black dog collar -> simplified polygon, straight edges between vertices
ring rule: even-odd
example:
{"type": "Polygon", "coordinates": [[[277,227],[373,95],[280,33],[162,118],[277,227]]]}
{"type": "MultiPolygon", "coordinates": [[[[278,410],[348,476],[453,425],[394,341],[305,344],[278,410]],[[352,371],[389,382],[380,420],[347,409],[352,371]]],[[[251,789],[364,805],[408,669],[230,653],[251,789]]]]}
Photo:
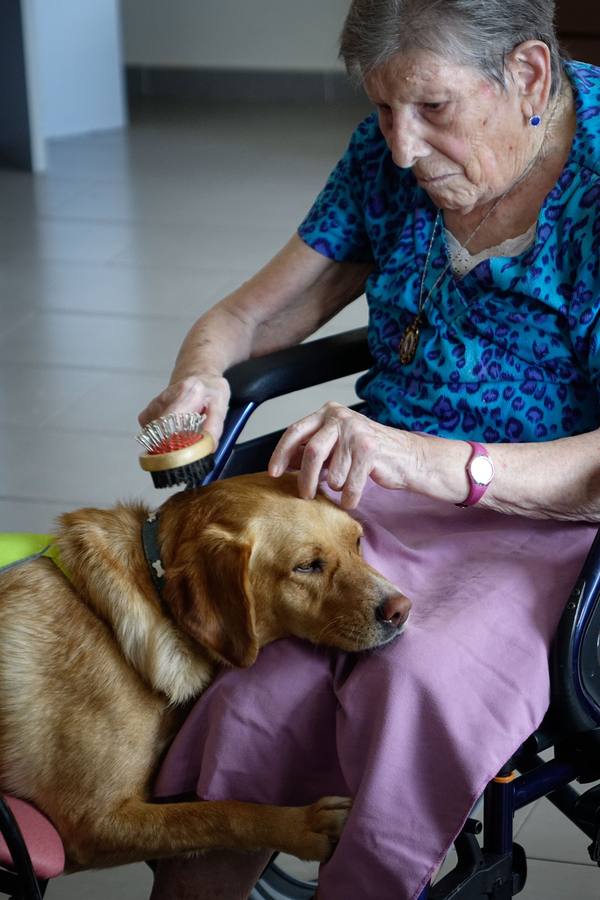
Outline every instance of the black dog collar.
{"type": "Polygon", "coordinates": [[[165,581],[165,571],[163,567],[160,555],[160,548],[158,532],[159,524],[159,516],[158,512],[151,512],[146,518],[142,527],[142,543],[145,557],[148,563],[150,573],[154,585],[160,597],[161,596],[165,581]]]}

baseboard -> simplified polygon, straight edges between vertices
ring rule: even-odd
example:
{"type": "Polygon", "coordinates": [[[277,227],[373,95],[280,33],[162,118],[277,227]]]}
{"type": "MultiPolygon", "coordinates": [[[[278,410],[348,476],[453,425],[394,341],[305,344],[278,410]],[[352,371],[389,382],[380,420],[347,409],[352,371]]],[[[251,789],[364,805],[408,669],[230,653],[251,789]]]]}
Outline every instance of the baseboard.
{"type": "Polygon", "coordinates": [[[270,70],[227,70],[191,68],[175,68],[128,65],[125,70],[129,101],[151,98],[162,98],[192,100],[261,102],[364,103],[365,96],[361,89],[354,86],[343,72],[301,72],[270,70]]]}

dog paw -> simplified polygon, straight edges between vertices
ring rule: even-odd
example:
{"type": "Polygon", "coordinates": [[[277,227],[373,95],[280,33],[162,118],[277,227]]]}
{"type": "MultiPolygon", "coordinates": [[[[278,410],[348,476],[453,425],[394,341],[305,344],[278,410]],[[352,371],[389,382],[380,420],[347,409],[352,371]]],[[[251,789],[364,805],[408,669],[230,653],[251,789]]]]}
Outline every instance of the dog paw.
{"type": "Polygon", "coordinates": [[[330,796],[325,797],[306,807],[301,808],[305,821],[303,839],[299,842],[301,846],[291,852],[302,859],[313,860],[324,862],[331,856],[339,839],[352,805],[351,798],[330,796]]]}

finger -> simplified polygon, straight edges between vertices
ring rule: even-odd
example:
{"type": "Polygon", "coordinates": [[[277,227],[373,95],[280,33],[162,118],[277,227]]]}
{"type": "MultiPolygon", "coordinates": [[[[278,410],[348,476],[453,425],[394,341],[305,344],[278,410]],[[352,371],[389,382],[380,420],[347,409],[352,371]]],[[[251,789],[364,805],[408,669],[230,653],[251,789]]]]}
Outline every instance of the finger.
{"type": "Polygon", "coordinates": [[[151,401],[139,417],[140,424],[146,424],[154,419],[174,413],[204,412],[210,396],[204,384],[191,379],[171,383],[151,401]]]}
{"type": "Polygon", "coordinates": [[[334,490],[342,490],[348,476],[352,462],[352,456],[347,442],[342,432],[328,463],[327,480],[328,485],[334,490]]]}
{"type": "Polygon", "coordinates": [[[303,452],[304,446],[321,425],[323,416],[318,412],[309,415],[288,427],[279,440],[271,456],[268,467],[269,474],[274,477],[278,477],[291,467],[294,461],[299,468],[303,452]]]}
{"type": "Polygon", "coordinates": [[[142,426],[153,420],[173,412],[188,411],[194,411],[190,405],[190,401],[185,402],[184,392],[179,384],[175,385],[170,385],[157,395],[139,415],[138,420],[142,426]]]}
{"type": "Polygon", "coordinates": [[[216,446],[222,434],[226,412],[226,408],[221,404],[209,402],[207,406],[202,410],[206,413],[206,418],[203,424],[203,431],[209,433],[213,438],[216,446]]]}
{"type": "Polygon", "coordinates": [[[155,418],[152,414],[152,410],[154,405],[154,401],[152,401],[139,413],[138,418],[138,422],[141,427],[145,427],[153,418],[155,418]]]}
{"type": "Polygon", "coordinates": [[[170,389],[168,388],[156,396],[138,416],[138,422],[142,427],[146,425],[150,422],[166,414],[170,409],[170,389]]]}
{"type": "Polygon", "coordinates": [[[301,443],[294,451],[289,460],[287,466],[287,471],[299,471],[301,467],[304,450],[306,445],[301,443]]]}
{"type": "Polygon", "coordinates": [[[353,509],[357,507],[359,503],[370,473],[370,464],[365,460],[358,460],[355,456],[343,486],[340,504],[343,509],[353,509]]]}
{"type": "Polygon", "coordinates": [[[298,487],[300,496],[306,499],[311,499],[315,497],[319,482],[319,476],[324,466],[328,461],[340,437],[338,422],[330,416],[323,424],[317,433],[312,436],[305,446],[298,476],[298,487]]]}

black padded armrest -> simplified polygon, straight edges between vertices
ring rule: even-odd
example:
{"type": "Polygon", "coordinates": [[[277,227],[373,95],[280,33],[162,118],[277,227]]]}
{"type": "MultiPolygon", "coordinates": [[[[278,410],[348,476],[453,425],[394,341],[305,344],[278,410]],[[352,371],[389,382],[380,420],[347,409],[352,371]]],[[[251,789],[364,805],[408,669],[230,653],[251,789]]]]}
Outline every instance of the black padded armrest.
{"type": "Polygon", "coordinates": [[[232,407],[252,402],[257,405],[269,399],[365,370],[372,364],[367,343],[367,327],[357,329],[312,341],[237,364],[226,371],[225,376],[230,384],[232,393],[231,402],[232,407]]]}
{"type": "Polygon", "coordinates": [[[276,433],[236,446],[236,442],[253,411],[262,403],[270,399],[363,371],[371,366],[372,360],[368,348],[366,326],[309,342],[239,363],[224,372],[231,388],[231,398],[222,436],[214,456],[213,470],[206,476],[204,484],[223,476],[257,470],[266,464],[278,437],[276,433]]]}

